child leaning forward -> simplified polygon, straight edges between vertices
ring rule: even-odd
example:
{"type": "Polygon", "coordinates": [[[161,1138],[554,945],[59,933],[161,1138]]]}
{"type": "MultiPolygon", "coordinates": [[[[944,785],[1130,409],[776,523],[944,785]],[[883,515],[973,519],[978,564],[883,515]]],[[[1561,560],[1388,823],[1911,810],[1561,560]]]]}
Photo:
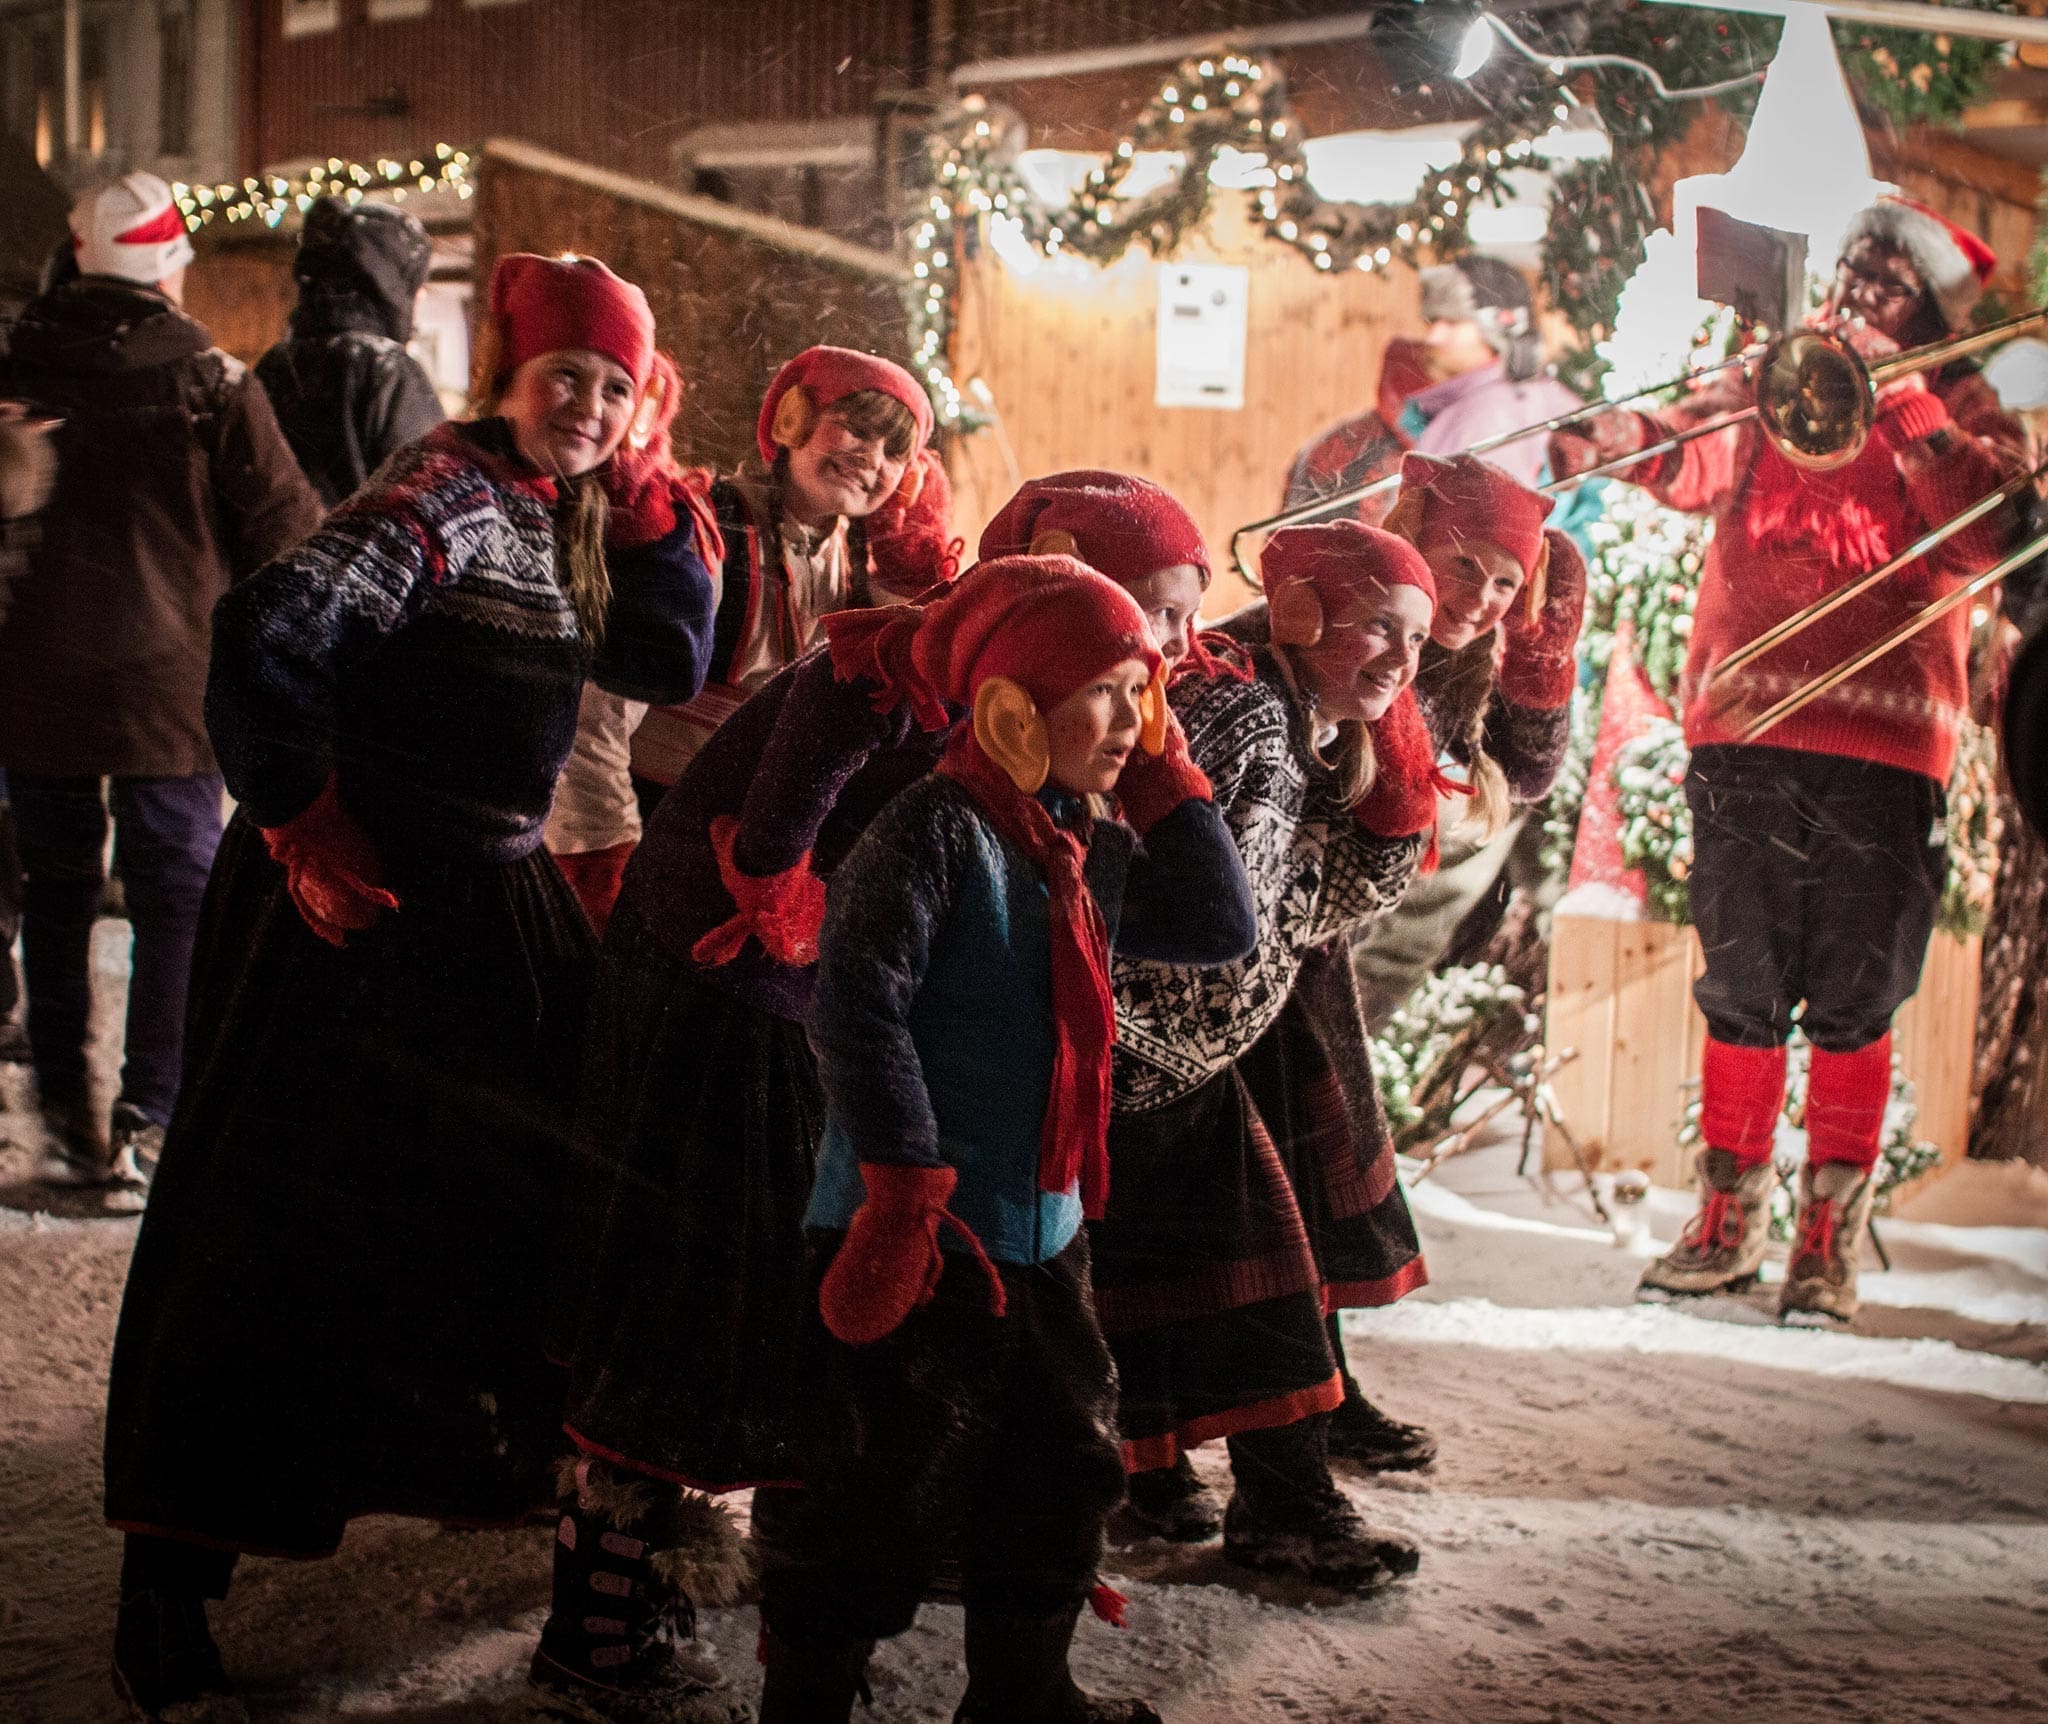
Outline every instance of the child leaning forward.
{"type": "MultiPolygon", "coordinates": [[[[1135,838],[1101,803],[1142,747],[1135,773],[1195,774],[1164,704],[1161,662],[1141,611],[1123,590],[1072,558],[1019,556],[983,563],[915,622],[909,664],[934,695],[970,709],[939,767],[885,808],[831,880],[810,1025],[829,1113],[809,1216],[819,1296],[809,1327],[798,1453],[806,1487],[766,1575],[764,1724],[848,1718],[874,1641],[906,1630],[941,1558],[957,1547],[963,1560],[968,1690],[957,1717],[974,1720],[1153,1720],[1144,1702],[1089,1700],[1068,1674],[1067,1647],[1096,1577],[1104,1521],[1122,1495],[1113,1368],[1095,1316],[1082,1220],[1106,1195],[1109,1052],[1115,1029],[1107,951],[1135,838]]],[[[1219,963],[1248,951],[1254,933],[1241,878],[1190,896],[1181,925],[1155,929],[1180,962],[1219,963]]]]}

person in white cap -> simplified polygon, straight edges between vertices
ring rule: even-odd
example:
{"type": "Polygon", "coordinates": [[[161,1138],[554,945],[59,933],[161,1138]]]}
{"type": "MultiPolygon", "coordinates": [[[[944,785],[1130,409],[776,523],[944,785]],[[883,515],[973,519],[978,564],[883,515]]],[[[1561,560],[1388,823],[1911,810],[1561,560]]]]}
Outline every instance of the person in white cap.
{"type": "Polygon", "coordinates": [[[80,199],[69,216],[78,273],[26,307],[0,371],[0,395],[51,421],[56,474],[0,616],[0,762],[11,792],[24,877],[23,938],[30,1046],[50,1148],[41,1172],[50,1181],[104,1188],[109,1209],[140,1209],[178,1087],[186,992],[201,895],[222,829],[222,784],[201,717],[215,598],[313,529],[322,513],[253,377],[179,307],[183,276],[195,252],[168,184],[137,172],[80,199]],[[124,1067],[110,1122],[92,1103],[87,1060],[91,930],[104,887],[103,859],[110,809],[134,939],[124,1067]]]}

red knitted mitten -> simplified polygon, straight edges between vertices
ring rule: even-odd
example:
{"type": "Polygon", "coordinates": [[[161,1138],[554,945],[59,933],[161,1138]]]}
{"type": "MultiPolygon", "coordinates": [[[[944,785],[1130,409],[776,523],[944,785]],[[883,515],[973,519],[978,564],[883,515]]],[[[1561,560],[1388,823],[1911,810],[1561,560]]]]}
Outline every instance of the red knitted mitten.
{"type": "Polygon", "coordinates": [[[943,1273],[944,1257],[937,1238],[941,1224],[951,1225],[967,1242],[990,1277],[992,1313],[1004,1315],[1006,1301],[1000,1278],[974,1234],[944,1207],[959,1178],[953,1167],[864,1162],[860,1165],[866,1194],[820,1287],[820,1312],[833,1336],[850,1345],[869,1345],[889,1335],[919,1306],[930,1300],[943,1273]]]}
{"type": "Polygon", "coordinates": [[[1454,787],[1436,765],[1436,752],[1412,688],[1404,689],[1378,721],[1369,726],[1376,764],[1375,783],[1353,811],[1361,825],[1381,838],[1403,838],[1429,831],[1436,821],[1440,796],[1454,787]]]}
{"type": "Polygon", "coordinates": [[[1638,452],[1655,440],[1656,426],[1639,413],[1616,408],[1589,416],[1572,429],[1553,432],[1548,443],[1547,463],[1552,476],[1559,481],[1638,452]]]}
{"type": "Polygon", "coordinates": [[[666,355],[658,352],[642,411],[652,416],[649,424],[617,449],[598,475],[608,503],[605,540],[609,549],[629,549],[651,544],[665,537],[676,528],[675,487],[680,475],[673,459],[669,427],[680,404],[681,386],[676,369],[666,355]]]}
{"type": "Polygon", "coordinates": [[[935,450],[926,449],[917,458],[918,480],[901,488],[867,518],[866,541],[876,584],[893,597],[911,598],[953,580],[958,574],[965,542],[951,533],[952,495],[945,470],[935,450]]]}
{"type": "Polygon", "coordinates": [[[1576,646],[1585,602],[1587,571],[1583,560],[1568,534],[1549,528],[1545,535],[1548,552],[1544,607],[1532,624],[1519,602],[1511,609],[1505,630],[1505,650],[1498,680],[1499,691],[1511,705],[1550,711],[1568,704],[1577,678],[1576,646]]]}
{"type": "Polygon", "coordinates": [[[382,886],[380,862],[372,842],[340,804],[331,774],[317,798],[283,826],[262,831],[270,855],[286,870],[288,892],[306,925],[321,939],[339,948],[348,932],[370,929],[381,911],[399,909],[399,899],[382,886]]]}
{"type": "Polygon", "coordinates": [[[736,959],[751,934],[775,962],[792,968],[816,963],[818,934],[825,911],[825,884],[812,872],[808,851],[794,866],[764,878],[742,873],[733,856],[739,822],[731,815],[720,815],[711,823],[710,836],[722,883],[736,906],[736,914],[702,936],[692,947],[693,959],[710,968],[736,959]]]}
{"type": "Polygon", "coordinates": [[[1177,718],[1169,713],[1164,748],[1156,757],[1137,751],[1126,763],[1117,781],[1116,793],[1126,821],[1141,834],[1149,832],[1155,824],[1190,799],[1211,800],[1213,786],[1189,754],[1186,739],[1177,718]]]}

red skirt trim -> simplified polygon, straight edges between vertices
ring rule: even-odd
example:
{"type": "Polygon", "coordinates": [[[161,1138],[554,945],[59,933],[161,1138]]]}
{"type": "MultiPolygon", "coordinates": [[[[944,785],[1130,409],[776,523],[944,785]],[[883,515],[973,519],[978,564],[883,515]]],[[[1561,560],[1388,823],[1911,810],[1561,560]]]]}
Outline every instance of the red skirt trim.
{"type": "Polygon", "coordinates": [[[1322,1303],[1325,1316],[1341,1309],[1379,1307],[1392,1304],[1429,1282],[1425,1259],[1418,1255],[1393,1274],[1378,1280],[1326,1283],[1322,1290],[1322,1303]]]}
{"type": "Polygon", "coordinates": [[[1334,1410],[1344,1398],[1342,1373],[1333,1373],[1327,1380],[1312,1387],[1190,1421],[1174,1431],[1121,1443],[1124,1468],[1129,1474],[1172,1466],[1183,1451],[1219,1437],[1287,1425],[1314,1415],[1334,1410]]]}

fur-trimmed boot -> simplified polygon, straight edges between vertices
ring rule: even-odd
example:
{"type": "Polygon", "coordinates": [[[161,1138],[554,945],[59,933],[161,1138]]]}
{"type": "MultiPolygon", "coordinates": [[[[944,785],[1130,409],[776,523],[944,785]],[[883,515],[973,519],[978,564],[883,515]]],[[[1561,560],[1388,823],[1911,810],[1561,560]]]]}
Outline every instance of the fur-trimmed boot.
{"type": "Polygon", "coordinates": [[[1875,1168],[1840,1162],[1824,1162],[1802,1168],[1795,1237],[1780,1298],[1780,1315],[1784,1318],[1819,1317],[1847,1324],[1857,1312],[1857,1247],[1873,1206],[1877,1181],[1875,1168]]]}
{"type": "Polygon", "coordinates": [[[1729,1150],[1710,1147],[1700,1154],[1696,1167],[1702,1202],[1670,1251],[1645,1267],[1638,1284],[1638,1293],[1697,1295],[1745,1290],[1756,1282],[1768,1246],[1771,1203],[1777,1173],[1770,1159],[1745,1167],[1729,1150]]]}
{"type": "Polygon", "coordinates": [[[874,1649],[874,1641],[827,1634],[787,1638],[764,1622],[760,1639],[764,1675],[759,1724],[849,1724],[855,1699],[873,1705],[867,1678],[868,1661],[874,1649]]]}
{"type": "Polygon", "coordinates": [[[1246,1433],[1229,1439],[1236,1487],[1225,1513],[1223,1552],[1232,1563],[1259,1571],[1291,1574],[1360,1594],[1378,1591],[1419,1568],[1420,1549],[1405,1533],[1369,1526],[1328,1472],[1323,1416],[1316,1416],[1271,1430],[1246,1433]]]}
{"type": "Polygon", "coordinates": [[[954,1724],[1161,1724],[1161,1715],[1145,1700],[1092,1698],[1074,1682],[1067,1659],[1081,1608],[1078,1602],[1046,1616],[1027,1616],[968,1608],[964,1637],[969,1686],[954,1716],[954,1724]]]}
{"type": "Polygon", "coordinates": [[[221,1656],[208,1628],[204,1598],[195,1592],[151,1589],[123,1590],[116,1619],[112,1682],[131,1719],[146,1724],[248,1724],[249,1715],[225,1674],[221,1656]]]}
{"type": "Polygon", "coordinates": [[[1219,1496],[1196,1473],[1184,1453],[1171,1466],[1134,1473],[1126,1479],[1126,1499],[1111,1523],[1113,1531],[1128,1537],[1154,1537],[1177,1543],[1200,1543],[1216,1536],[1223,1527],[1223,1504],[1219,1496]]]}
{"type": "Polygon", "coordinates": [[[529,1668],[529,1680],[545,1713],[590,1724],[743,1724],[752,1711],[733,1696],[707,1645],[695,1639],[695,1601],[716,1606],[735,1602],[750,1576],[750,1564],[736,1530],[722,1508],[707,1497],[613,1469],[596,1460],[565,1460],[554,1559],[551,1613],[529,1668]]]}

